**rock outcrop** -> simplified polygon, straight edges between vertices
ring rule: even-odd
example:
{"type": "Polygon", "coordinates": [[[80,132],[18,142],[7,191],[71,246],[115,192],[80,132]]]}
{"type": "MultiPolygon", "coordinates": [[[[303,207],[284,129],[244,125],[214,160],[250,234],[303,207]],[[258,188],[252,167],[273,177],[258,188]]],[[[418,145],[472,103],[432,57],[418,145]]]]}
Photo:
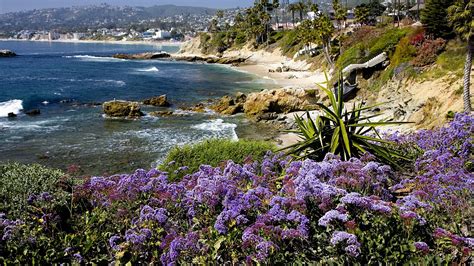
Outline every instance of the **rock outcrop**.
{"type": "Polygon", "coordinates": [[[110,117],[125,117],[134,118],[139,117],[145,115],[141,112],[141,108],[138,102],[123,101],[113,100],[115,101],[110,101],[103,103],[103,110],[106,115],[110,117]]]}
{"type": "Polygon", "coordinates": [[[172,56],[168,53],[164,52],[161,52],[157,53],[149,53],[129,54],[116,54],[112,56],[115,58],[121,59],[140,60],[147,60],[156,59],[169,58],[172,56]]]}
{"type": "Polygon", "coordinates": [[[176,55],[172,56],[172,58],[177,61],[198,62],[204,62],[212,64],[218,64],[237,65],[243,63],[247,60],[246,58],[238,57],[223,57],[209,56],[187,55],[176,55]]]}
{"type": "Polygon", "coordinates": [[[0,50],[0,57],[12,57],[16,56],[16,53],[12,52],[14,51],[6,50],[0,50]]]}
{"type": "Polygon", "coordinates": [[[217,104],[212,105],[210,108],[216,112],[226,115],[232,115],[243,112],[243,108],[247,97],[245,94],[241,93],[237,93],[234,98],[227,96],[222,97],[217,104]]]}
{"type": "Polygon", "coordinates": [[[244,111],[247,116],[256,118],[258,121],[261,118],[266,117],[265,114],[270,113],[287,113],[297,111],[311,110],[317,108],[316,103],[321,100],[318,90],[293,89],[291,88],[284,88],[280,89],[269,89],[254,93],[249,94],[246,99],[245,103],[243,106],[244,111]]]}
{"type": "Polygon", "coordinates": [[[150,105],[160,107],[167,107],[171,106],[171,105],[168,100],[166,95],[162,95],[160,96],[154,97],[147,99],[143,101],[143,104],[148,105],[150,105]]]}

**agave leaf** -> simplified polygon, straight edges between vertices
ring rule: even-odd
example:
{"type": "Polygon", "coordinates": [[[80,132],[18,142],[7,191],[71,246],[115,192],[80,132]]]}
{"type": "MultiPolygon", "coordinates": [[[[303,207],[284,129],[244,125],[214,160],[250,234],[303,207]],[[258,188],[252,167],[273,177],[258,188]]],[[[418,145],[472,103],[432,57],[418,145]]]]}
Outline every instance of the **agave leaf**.
{"type": "Polygon", "coordinates": [[[335,122],[339,119],[338,115],[326,106],[320,103],[317,103],[317,105],[323,109],[328,115],[329,116],[323,116],[330,120],[334,122],[335,122]]]}
{"type": "Polygon", "coordinates": [[[331,153],[335,153],[339,144],[339,135],[340,129],[338,126],[334,131],[333,135],[332,136],[330,150],[331,153]]]}
{"type": "Polygon", "coordinates": [[[344,145],[346,149],[346,151],[349,157],[351,156],[350,142],[349,139],[344,122],[341,118],[340,120],[340,130],[344,141],[344,145]]]}

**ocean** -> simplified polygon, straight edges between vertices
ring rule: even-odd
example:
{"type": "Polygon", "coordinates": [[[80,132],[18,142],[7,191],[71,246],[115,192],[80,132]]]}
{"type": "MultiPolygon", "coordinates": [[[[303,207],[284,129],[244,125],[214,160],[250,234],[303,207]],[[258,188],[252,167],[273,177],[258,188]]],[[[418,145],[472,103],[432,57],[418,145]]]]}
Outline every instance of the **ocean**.
{"type": "Polygon", "coordinates": [[[166,94],[173,106],[169,108],[142,107],[145,113],[158,110],[175,110],[182,106],[190,106],[206,100],[234,94],[238,91],[246,93],[272,87],[272,82],[247,73],[237,71],[226,66],[161,60],[138,61],[115,59],[110,56],[117,53],[134,53],[160,51],[176,52],[179,47],[146,45],[87,43],[0,41],[0,49],[11,49],[19,55],[13,58],[0,58],[0,162],[17,161],[24,163],[37,163],[62,169],[72,165],[80,166],[86,173],[95,175],[128,172],[138,168],[149,168],[158,165],[172,147],[211,138],[226,138],[237,139],[257,130],[253,124],[241,117],[223,117],[210,112],[202,114],[195,113],[164,118],[147,116],[136,120],[104,118],[101,106],[95,104],[114,99],[139,101],[151,97],[166,94]],[[27,116],[24,111],[40,108],[41,114],[36,116],[27,116]],[[17,114],[17,118],[7,118],[9,111],[17,114]]]}

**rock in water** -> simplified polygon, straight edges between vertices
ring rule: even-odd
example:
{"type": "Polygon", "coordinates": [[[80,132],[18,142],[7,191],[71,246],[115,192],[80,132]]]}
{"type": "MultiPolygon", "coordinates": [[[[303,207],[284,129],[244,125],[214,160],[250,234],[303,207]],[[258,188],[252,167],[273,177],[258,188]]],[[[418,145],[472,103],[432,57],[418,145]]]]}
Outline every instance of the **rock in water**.
{"type": "Polygon", "coordinates": [[[116,54],[112,57],[120,59],[139,60],[148,60],[155,59],[168,58],[172,56],[168,53],[164,52],[159,52],[157,53],[150,53],[130,54],[116,54]]]}
{"type": "Polygon", "coordinates": [[[39,109],[31,109],[33,110],[29,110],[24,113],[31,116],[40,115],[40,113],[41,113],[39,109]]]}
{"type": "Polygon", "coordinates": [[[103,110],[106,115],[112,117],[127,117],[134,118],[139,117],[145,115],[141,112],[141,108],[138,102],[123,101],[119,101],[116,100],[103,103],[103,110]]]}
{"type": "Polygon", "coordinates": [[[15,114],[16,113],[10,112],[7,114],[8,118],[14,118],[18,116],[15,114]]]}
{"type": "Polygon", "coordinates": [[[9,50],[0,50],[0,57],[13,57],[17,55],[13,52],[9,50]]]}
{"type": "Polygon", "coordinates": [[[143,104],[148,105],[156,106],[161,107],[169,107],[171,104],[168,102],[167,97],[166,95],[160,95],[162,96],[154,97],[150,98],[143,101],[143,104]]]}

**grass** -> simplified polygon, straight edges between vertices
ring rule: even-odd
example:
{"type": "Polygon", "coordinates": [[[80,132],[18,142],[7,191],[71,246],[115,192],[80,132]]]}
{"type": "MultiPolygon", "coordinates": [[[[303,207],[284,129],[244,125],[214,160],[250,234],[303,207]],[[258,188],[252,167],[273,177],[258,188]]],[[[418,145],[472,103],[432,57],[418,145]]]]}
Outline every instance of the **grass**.
{"type": "Polygon", "coordinates": [[[171,150],[164,162],[159,168],[160,170],[168,172],[171,180],[177,180],[186,174],[195,172],[199,170],[200,165],[210,165],[215,167],[226,161],[231,160],[236,163],[241,164],[248,160],[261,160],[267,151],[276,149],[271,143],[260,141],[253,141],[243,140],[235,141],[223,139],[212,139],[193,145],[185,145],[181,147],[176,147],[171,150]],[[187,169],[182,169],[182,167],[187,167],[187,169]]]}
{"type": "Polygon", "coordinates": [[[336,66],[338,70],[342,70],[345,67],[351,64],[358,63],[362,63],[374,57],[383,52],[387,52],[391,57],[394,51],[400,40],[402,38],[411,32],[413,30],[407,28],[405,29],[391,28],[379,36],[377,35],[370,39],[365,39],[361,38],[360,40],[356,42],[349,48],[342,53],[339,57],[336,62],[336,66]]]}
{"type": "Polygon", "coordinates": [[[467,50],[466,46],[464,43],[457,41],[450,41],[447,45],[445,52],[441,53],[438,57],[436,61],[436,67],[433,68],[423,73],[420,77],[423,80],[431,80],[438,79],[450,74],[454,76],[457,80],[458,79],[463,77],[463,71],[465,62],[465,58],[467,50]]]}

